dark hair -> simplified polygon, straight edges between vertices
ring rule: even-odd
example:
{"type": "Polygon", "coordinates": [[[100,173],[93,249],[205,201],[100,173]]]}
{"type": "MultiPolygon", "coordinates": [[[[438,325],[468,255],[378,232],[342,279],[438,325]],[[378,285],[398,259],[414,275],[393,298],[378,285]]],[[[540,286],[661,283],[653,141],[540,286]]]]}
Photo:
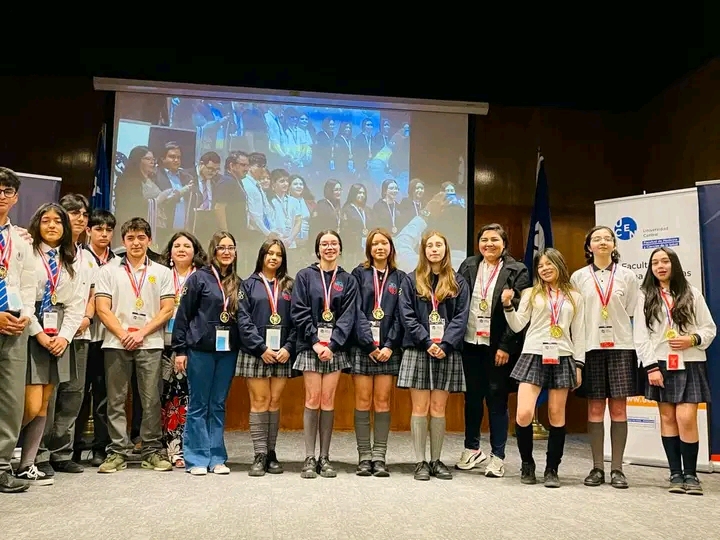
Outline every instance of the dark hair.
{"type": "Polygon", "coordinates": [[[399,188],[399,183],[393,178],[387,178],[382,182],[381,189],[381,199],[385,198],[387,194],[387,190],[390,184],[395,183],[398,188],[399,188]]]}
{"type": "MultiPolygon", "coordinates": [[[[418,178],[415,178],[410,181],[408,189],[408,196],[410,200],[415,200],[414,197],[415,191],[418,184],[422,184],[424,188],[427,186],[426,182],[418,178]]],[[[424,203],[426,199],[427,190],[428,189],[424,189],[423,197],[420,201],[424,203]]]]}
{"type": "Polygon", "coordinates": [[[374,228],[368,233],[365,248],[366,261],[362,264],[366,268],[371,268],[373,259],[371,254],[372,242],[376,234],[379,234],[385,237],[388,241],[390,245],[390,252],[387,258],[387,266],[390,271],[397,269],[396,260],[396,251],[392,237],[389,231],[383,228],[374,228]]]}
{"type": "Polygon", "coordinates": [[[130,151],[122,176],[124,178],[131,178],[137,185],[139,190],[140,182],[143,177],[139,167],[142,160],[148,153],[152,153],[148,146],[136,146],[130,151]]]}
{"type": "Polygon", "coordinates": [[[229,238],[235,247],[237,246],[234,236],[230,232],[221,230],[216,232],[211,239],[208,248],[208,258],[209,264],[217,269],[221,279],[222,286],[228,300],[228,311],[236,314],[238,306],[238,298],[240,291],[241,280],[237,273],[237,252],[230,267],[230,271],[224,276],[219,272],[219,268],[216,262],[216,256],[218,244],[225,238],[229,238]]]}
{"type": "Polygon", "coordinates": [[[584,253],[587,264],[592,264],[594,260],[594,256],[590,249],[590,244],[592,236],[594,233],[600,230],[605,230],[609,231],[613,240],[613,249],[611,253],[611,261],[616,264],[620,262],[620,255],[617,249],[617,241],[615,233],[611,227],[599,225],[590,229],[586,235],[584,243],[584,253]]]}
{"type": "Polygon", "coordinates": [[[265,154],[257,152],[254,152],[249,155],[249,163],[250,167],[255,166],[263,168],[267,166],[267,159],[265,154]]]}
{"type": "Polygon", "coordinates": [[[59,204],[68,212],[84,209],[89,212],[90,206],[88,200],[84,195],[80,194],[70,193],[72,194],[67,194],[60,199],[59,204]]]}
{"type": "Polygon", "coordinates": [[[645,299],[643,308],[647,329],[651,332],[653,318],[662,323],[661,313],[663,301],[661,297],[661,289],[659,281],[655,276],[652,270],[652,260],[654,255],[661,251],[667,255],[671,262],[670,285],[670,291],[674,299],[674,306],[672,310],[672,321],[677,324],[680,333],[684,333],[688,327],[695,321],[694,301],[692,289],[684,274],[682,266],[678,257],[674,250],[666,247],[657,248],[651,253],[646,273],[641,286],[645,299]]]}
{"type": "Polygon", "coordinates": [[[19,190],[21,183],[19,178],[16,173],[12,169],[4,167],[0,167],[0,186],[4,186],[7,188],[13,188],[17,191],[19,190]]]}
{"type": "Polygon", "coordinates": [[[261,273],[264,266],[264,259],[271,247],[275,245],[279,247],[281,251],[282,261],[276,273],[276,279],[279,280],[279,289],[285,291],[291,292],[294,280],[288,275],[287,264],[287,254],[285,246],[283,242],[276,238],[272,238],[265,241],[260,247],[255,267],[255,273],[261,273]]]}
{"type": "Polygon", "coordinates": [[[164,148],[163,159],[167,157],[168,152],[172,150],[179,150],[182,154],[182,150],[178,142],[174,141],[168,141],[164,146],[164,148]]]}
{"type": "MultiPolygon", "coordinates": [[[[303,191],[301,196],[305,201],[309,201],[314,202],[315,198],[308,186],[307,183],[303,177],[297,174],[292,174],[289,178],[289,183],[291,187],[295,179],[300,179],[303,184],[303,191]]],[[[288,191],[290,194],[290,187],[288,191]]]]}
{"type": "Polygon", "coordinates": [[[500,256],[501,258],[508,254],[508,243],[509,243],[507,234],[504,228],[500,224],[496,223],[491,223],[483,226],[479,231],[477,235],[476,244],[478,244],[483,234],[488,231],[493,231],[498,233],[501,238],[503,242],[503,250],[500,256]]]}
{"type": "Polygon", "coordinates": [[[334,197],[334,190],[335,186],[339,184],[342,188],[342,183],[335,179],[328,179],[324,185],[323,191],[323,195],[326,200],[332,200],[334,197]]]}
{"type": "Polygon", "coordinates": [[[203,154],[199,159],[199,163],[204,165],[210,162],[220,164],[221,160],[220,155],[213,151],[208,151],[203,154]]]}
{"type": "Polygon", "coordinates": [[[229,154],[226,159],[225,164],[225,170],[228,174],[230,166],[238,163],[240,157],[244,157],[248,158],[249,163],[249,156],[246,152],[237,150],[239,151],[234,151],[229,154]]]}
{"type": "Polygon", "coordinates": [[[166,247],[161,256],[161,264],[169,267],[173,266],[171,255],[173,245],[179,238],[184,237],[189,240],[193,247],[193,259],[191,264],[196,268],[200,268],[206,264],[207,257],[205,252],[197,238],[191,233],[184,231],[178,231],[170,239],[166,247]]]}
{"type": "Polygon", "coordinates": [[[115,229],[116,225],[116,219],[114,215],[110,211],[102,209],[94,209],[91,213],[88,220],[88,227],[92,228],[96,226],[105,226],[110,228],[115,229]]]}
{"type": "Polygon", "coordinates": [[[44,242],[40,232],[40,224],[43,216],[49,212],[53,211],[60,217],[63,229],[61,240],[57,248],[59,259],[62,265],[66,270],[71,278],[74,278],[75,272],[73,265],[75,258],[75,248],[72,237],[72,231],[69,216],[63,207],[56,203],[45,203],[38,208],[32,217],[28,228],[28,232],[33,240],[33,248],[35,253],[42,255],[40,248],[40,244],[44,242]]]}
{"type": "Polygon", "coordinates": [[[278,181],[283,178],[287,178],[289,183],[290,175],[288,171],[284,169],[278,169],[271,170],[270,174],[271,186],[275,184],[278,181]]]}
{"type": "Polygon", "coordinates": [[[145,233],[148,237],[148,238],[152,238],[152,234],[150,224],[143,218],[139,217],[135,217],[130,219],[123,223],[121,227],[121,237],[123,240],[128,232],[133,231],[137,231],[145,233]]]}
{"type": "Polygon", "coordinates": [[[315,244],[315,253],[317,258],[320,259],[320,254],[319,249],[321,237],[328,234],[335,236],[338,240],[340,247],[340,254],[342,254],[343,245],[342,240],[338,232],[328,229],[319,232],[316,237],[315,244]]]}
{"type": "Polygon", "coordinates": [[[347,206],[351,204],[356,204],[357,195],[362,189],[365,193],[365,197],[366,197],[364,205],[367,206],[367,197],[368,191],[364,184],[360,183],[355,183],[350,186],[346,200],[345,205],[343,206],[347,206]]]}

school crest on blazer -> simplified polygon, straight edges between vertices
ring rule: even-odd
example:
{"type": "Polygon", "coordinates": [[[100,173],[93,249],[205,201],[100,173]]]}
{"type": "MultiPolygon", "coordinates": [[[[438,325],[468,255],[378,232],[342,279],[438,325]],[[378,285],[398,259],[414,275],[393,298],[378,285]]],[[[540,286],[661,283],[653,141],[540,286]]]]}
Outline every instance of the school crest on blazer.
{"type": "Polygon", "coordinates": [[[335,290],[337,292],[342,292],[344,289],[344,284],[342,280],[336,280],[334,284],[333,285],[333,290],[335,290]]]}
{"type": "Polygon", "coordinates": [[[291,299],[291,295],[287,291],[283,291],[282,294],[282,298],[287,301],[290,301],[291,299]]]}
{"type": "Polygon", "coordinates": [[[394,282],[390,282],[388,286],[388,292],[393,295],[397,295],[398,293],[398,288],[395,282],[393,281],[394,282]]]}

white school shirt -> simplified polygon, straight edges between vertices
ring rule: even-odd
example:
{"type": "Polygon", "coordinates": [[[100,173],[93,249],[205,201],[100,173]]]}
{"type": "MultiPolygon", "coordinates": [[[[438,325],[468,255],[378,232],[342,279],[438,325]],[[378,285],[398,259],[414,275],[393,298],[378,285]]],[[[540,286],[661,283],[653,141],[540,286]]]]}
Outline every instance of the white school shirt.
{"type": "Polygon", "coordinates": [[[550,333],[551,316],[550,311],[550,302],[541,294],[535,295],[534,304],[530,309],[530,294],[533,289],[529,288],[522,292],[520,303],[517,310],[505,311],[506,320],[511,329],[517,333],[521,332],[529,322],[523,347],[522,354],[543,354],[543,343],[552,342],[557,343],[560,356],[572,356],[578,364],[584,365],[585,359],[585,340],[583,298],[576,290],[571,293],[577,309],[573,309],[572,303],[566,298],[561,309],[558,324],[564,332],[560,338],[551,338],[550,333]]]}
{"type": "MultiPolygon", "coordinates": [[[[644,313],[645,294],[640,290],[634,316],[634,340],[639,360],[642,366],[649,367],[657,364],[659,360],[667,361],[670,348],[665,334],[668,329],[667,315],[664,304],[661,299],[660,321],[653,317],[650,330],[647,326],[644,313]]],[[[702,293],[695,286],[690,286],[694,301],[695,321],[686,328],[683,335],[699,334],[701,342],[698,346],[689,348],[682,351],[682,358],[684,362],[706,362],[706,350],[715,338],[717,329],[702,293]]],[[[672,327],[677,331],[677,325],[672,327]]]]}
{"type": "Polygon", "coordinates": [[[494,276],[492,274],[497,266],[492,266],[487,264],[484,259],[479,266],[473,290],[470,306],[470,313],[468,319],[464,341],[468,343],[489,346],[490,342],[490,337],[477,337],[477,331],[476,324],[478,316],[491,317],[493,307],[493,296],[498,277],[502,269],[503,261],[499,259],[497,271],[494,276]],[[488,310],[482,313],[479,305],[483,297],[483,286],[487,286],[488,288],[485,298],[488,304],[488,310]],[[492,276],[492,281],[488,282],[492,276]]]}
{"type": "MultiPolygon", "coordinates": [[[[142,308],[135,307],[136,295],[125,267],[126,258],[122,256],[117,264],[105,264],[98,274],[95,289],[96,297],[110,298],[112,302],[111,309],[124,329],[130,328],[132,312],[140,312],[146,315],[145,322],[148,323],[159,313],[161,300],[175,298],[172,274],[169,268],[148,260],[148,269],[145,281],[141,291],[141,297],[144,303],[142,308]]],[[[164,345],[164,327],[160,327],[154,332],[145,337],[139,349],[162,349],[164,345]]],[[[111,332],[106,330],[102,348],[119,349],[124,349],[119,338],[111,332]]],[[[145,267],[144,262],[135,271],[135,277],[139,280],[145,267]]]]}
{"type": "MultiPolygon", "coordinates": [[[[73,266],[75,270],[80,276],[82,280],[82,287],[84,296],[83,309],[83,319],[85,314],[90,290],[94,285],[98,268],[97,264],[94,258],[90,253],[86,252],[84,248],[78,247],[76,254],[77,254],[73,266]]],[[[98,323],[92,322],[83,333],[75,337],[75,339],[84,340],[92,340],[93,326],[98,323]]]]}
{"type": "MultiPolygon", "coordinates": [[[[69,344],[74,337],[82,321],[87,299],[87,293],[83,296],[84,281],[82,275],[76,270],[75,275],[71,278],[66,267],[61,264],[59,250],[55,248],[58,252],[56,260],[60,270],[59,279],[55,293],[57,297],[57,303],[64,305],[63,320],[57,336],[67,339],[69,344]]],[[[52,248],[42,242],[38,247],[41,253],[33,252],[31,259],[34,265],[35,295],[34,302],[42,302],[48,277],[43,261],[44,255],[52,248]]],[[[29,326],[31,337],[43,332],[43,327],[33,311],[29,326]]]]}
{"type": "MultiPolygon", "coordinates": [[[[90,326],[91,337],[90,340],[92,343],[105,341],[104,340],[106,329],[102,323],[96,313],[90,326]]],[[[90,251],[90,247],[86,246],[86,251],[89,252],[82,255],[90,257],[95,265],[95,274],[93,277],[93,284],[95,287],[100,272],[104,266],[112,264],[117,266],[122,257],[116,256],[107,261],[106,265],[98,265],[90,251]]]]}
{"type": "Polygon", "coordinates": [[[599,326],[612,325],[614,344],[613,349],[624,350],[634,350],[633,334],[631,318],[634,314],[639,288],[638,280],[632,271],[620,265],[616,265],[613,287],[608,305],[609,317],[606,321],[601,315],[602,305],[593,277],[593,273],[597,278],[604,293],[606,294],[613,268],[612,264],[603,270],[592,264],[574,272],[570,279],[574,288],[582,294],[584,302],[585,334],[585,343],[586,351],[601,350],[600,341],[599,326]]]}
{"type": "Polygon", "coordinates": [[[32,245],[17,233],[8,218],[6,223],[7,227],[2,233],[6,245],[6,249],[11,248],[10,259],[5,280],[8,299],[14,294],[19,296],[22,306],[19,316],[31,318],[34,314],[36,290],[35,271],[32,245]]]}

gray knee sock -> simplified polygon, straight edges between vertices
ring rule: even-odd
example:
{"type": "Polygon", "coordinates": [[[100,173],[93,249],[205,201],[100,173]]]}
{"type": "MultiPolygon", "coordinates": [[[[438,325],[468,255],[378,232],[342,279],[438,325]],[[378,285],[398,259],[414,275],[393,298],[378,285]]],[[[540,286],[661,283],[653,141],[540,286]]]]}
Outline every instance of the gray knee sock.
{"type": "Polygon", "coordinates": [[[20,468],[22,469],[33,465],[40,445],[42,440],[46,423],[46,416],[37,416],[28,423],[23,429],[23,440],[21,457],[20,462],[20,468]]]}
{"type": "Polygon", "coordinates": [[[372,460],[385,462],[386,458],[386,454],[388,437],[390,429],[390,412],[374,412],[374,439],[372,453],[372,460]]]}
{"type": "Polygon", "coordinates": [[[249,416],[249,427],[255,455],[260,454],[267,454],[268,419],[269,412],[251,412],[249,416]]]}
{"type": "Polygon", "coordinates": [[[322,410],[320,413],[320,457],[329,457],[329,450],[331,441],[334,422],[334,410],[330,411],[322,410]]]}
{"type": "Polygon", "coordinates": [[[319,410],[305,407],[304,412],[304,416],[303,427],[306,451],[306,457],[315,457],[315,450],[318,431],[318,419],[319,410]]]}
{"type": "Polygon", "coordinates": [[[440,459],[443,445],[446,427],[446,421],[445,417],[430,417],[430,437],[431,461],[436,461],[440,459]]]}
{"type": "Polygon", "coordinates": [[[372,456],[370,436],[370,411],[361,411],[356,409],[354,412],[354,421],[357,446],[359,457],[359,461],[370,460],[372,456]]]}
{"type": "Polygon", "coordinates": [[[426,461],[425,457],[426,453],[426,443],[428,431],[428,426],[427,417],[423,416],[411,416],[411,432],[415,449],[416,459],[417,463],[426,461]]]}
{"type": "Polygon", "coordinates": [[[267,444],[268,452],[274,452],[275,450],[278,433],[279,429],[279,425],[280,411],[268,411],[269,422],[267,444]]]}
{"type": "Polygon", "coordinates": [[[604,422],[588,422],[588,431],[593,461],[593,467],[604,471],[604,422]]]}
{"type": "Polygon", "coordinates": [[[621,422],[611,421],[611,431],[610,429],[612,454],[611,459],[611,470],[622,470],[622,466],[628,433],[628,426],[627,421],[621,422]]]}

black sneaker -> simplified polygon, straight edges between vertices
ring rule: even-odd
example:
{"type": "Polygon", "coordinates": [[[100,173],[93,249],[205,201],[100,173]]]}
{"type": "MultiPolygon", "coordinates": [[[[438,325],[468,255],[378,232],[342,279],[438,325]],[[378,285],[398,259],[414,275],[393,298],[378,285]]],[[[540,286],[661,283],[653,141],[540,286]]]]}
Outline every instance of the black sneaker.
{"type": "Polygon", "coordinates": [[[357,466],[356,471],[356,476],[368,477],[372,475],[372,470],[373,468],[371,460],[361,460],[357,466]]]}
{"type": "Polygon", "coordinates": [[[315,457],[311,456],[306,458],[301,469],[301,477],[303,478],[312,479],[317,477],[317,471],[316,473],[317,466],[317,462],[315,457]]]}
{"type": "Polygon", "coordinates": [[[544,473],[544,486],[548,488],[559,488],[561,484],[559,479],[558,474],[556,469],[546,469],[544,473]]]}
{"type": "Polygon", "coordinates": [[[441,460],[437,460],[430,463],[431,474],[437,478],[443,480],[449,480],[453,479],[452,474],[445,464],[441,460]]]}
{"type": "Polygon", "coordinates": [[[28,481],[19,479],[14,476],[7,471],[0,472],[0,493],[17,493],[26,491],[29,487],[28,481]]]}
{"type": "Polygon", "coordinates": [[[107,457],[106,453],[102,452],[93,452],[93,455],[91,460],[90,461],[90,465],[93,467],[100,467],[102,464],[107,458],[107,457]]]}
{"type": "Polygon", "coordinates": [[[282,464],[278,461],[277,456],[275,450],[269,451],[267,456],[266,471],[270,474],[282,474],[284,471],[282,464]]]}
{"type": "Polygon", "coordinates": [[[55,476],[55,471],[49,461],[46,462],[36,463],[36,467],[38,471],[42,472],[46,478],[51,478],[55,476]]]}
{"type": "Polygon", "coordinates": [[[521,467],[521,483],[530,485],[537,483],[536,472],[536,466],[534,462],[522,462],[521,467]]]}
{"type": "Polygon", "coordinates": [[[591,487],[596,487],[601,485],[605,483],[605,474],[603,470],[598,468],[593,468],[585,479],[583,485],[591,487]]]}
{"type": "Polygon", "coordinates": [[[257,477],[264,476],[266,472],[266,466],[267,458],[266,454],[260,453],[255,455],[253,464],[249,467],[248,476],[257,477]]]}
{"type": "Polygon", "coordinates": [[[19,480],[24,481],[32,485],[38,486],[53,485],[54,483],[54,477],[49,477],[39,470],[36,465],[30,465],[32,466],[20,469],[15,472],[15,477],[19,480]]]}
{"type": "Polygon", "coordinates": [[[684,477],[684,482],[685,492],[690,495],[698,495],[702,496],[703,492],[700,481],[697,476],[693,475],[686,474],[684,477]]]}
{"type": "Polygon", "coordinates": [[[61,472],[74,474],[83,473],[84,469],[81,465],[71,460],[65,460],[67,461],[62,461],[51,463],[51,467],[57,472],[61,472]]]}
{"type": "Polygon", "coordinates": [[[372,461],[372,472],[373,476],[378,477],[389,477],[390,475],[389,470],[385,462],[380,460],[372,461]]]}
{"type": "Polygon", "coordinates": [[[611,471],[611,479],[610,484],[613,488],[620,489],[628,489],[628,483],[623,471],[615,469],[611,471]]]}
{"type": "Polygon", "coordinates": [[[431,472],[429,464],[425,461],[416,464],[414,474],[414,479],[421,481],[429,481],[430,479],[431,472]]]}
{"type": "Polygon", "coordinates": [[[317,471],[322,477],[327,478],[335,478],[337,475],[337,473],[330,461],[328,456],[321,456],[317,466],[317,471]]]}
{"type": "Polygon", "coordinates": [[[668,492],[678,494],[686,494],[685,482],[685,478],[681,473],[676,473],[671,475],[669,482],[668,492]]]}

